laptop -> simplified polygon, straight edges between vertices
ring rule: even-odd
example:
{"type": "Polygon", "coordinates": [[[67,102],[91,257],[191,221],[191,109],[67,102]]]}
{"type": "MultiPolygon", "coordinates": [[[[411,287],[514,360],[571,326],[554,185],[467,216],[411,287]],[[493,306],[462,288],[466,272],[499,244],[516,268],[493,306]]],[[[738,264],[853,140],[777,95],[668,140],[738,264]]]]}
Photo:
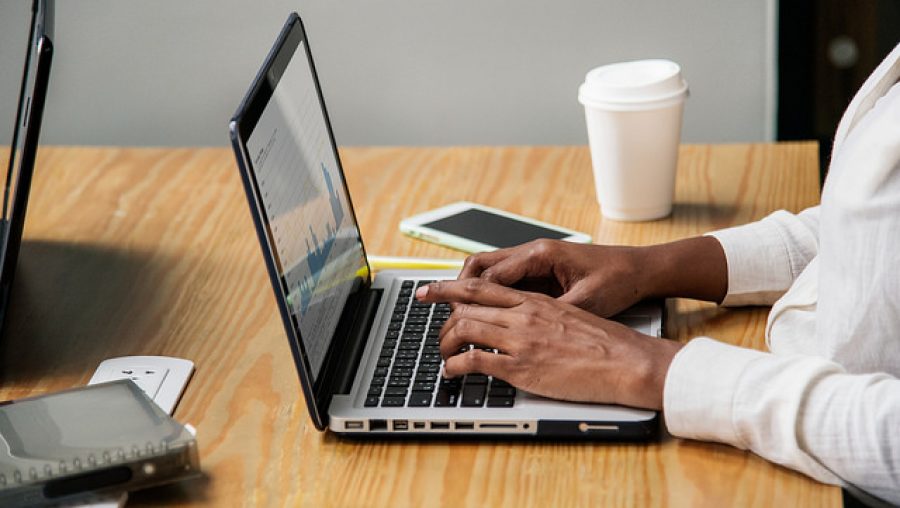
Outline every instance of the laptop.
{"type": "MultiPolygon", "coordinates": [[[[297,13],[292,13],[230,124],[230,135],[253,218],[311,418],[317,429],[355,436],[406,436],[449,435],[642,440],[656,436],[659,420],[657,412],[616,406],[561,402],[529,394],[501,380],[478,374],[443,380],[438,333],[451,311],[446,304],[428,305],[414,300],[415,288],[430,281],[456,278],[455,271],[386,271],[371,275],[303,25],[297,13]]],[[[619,317],[647,334],[662,335],[662,310],[659,304],[647,304],[619,317]]]]}
{"type": "Polygon", "coordinates": [[[0,221],[0,323],[5,323],[6,315],[21,242],[29,194],[36,156],[44,106],[48,86],[53,47],[53,22],[54,0],[34,0],[31,7],[31,19],[28,43],[18,100],[7,167],[2,217],[0,221]]]}

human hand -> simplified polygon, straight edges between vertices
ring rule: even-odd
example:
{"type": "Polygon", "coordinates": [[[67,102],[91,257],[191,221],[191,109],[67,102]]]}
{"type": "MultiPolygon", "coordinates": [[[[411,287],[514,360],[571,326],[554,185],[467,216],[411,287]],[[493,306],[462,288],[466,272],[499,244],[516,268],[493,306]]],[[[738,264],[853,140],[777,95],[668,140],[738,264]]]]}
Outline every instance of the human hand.
{"type": "Polygon", "coordinates": [[[441,330],[441,353],[445,360],[444,371],[446,376],[455,377],[474,372],[494,376],[531,393],[564,400],[603,403],[613,403],[660,410],[665,379],[670,362],[682,344],[644,335],[621,324],[604,319],[569,304],[546,295],[513,289],[479,279],[467,279],[456,281],[443,281],[420,287],[415,295],[424,302],[451,302],[456,304],[450,317],[441,330]],[[461,347],[476,343],[497,350],[497,354],[475,348],[460,353],[461,347]]]}
{"type": "Polygon", "coordinates": [[[611,316],[644,299],[650,298],[681,297],[720,302],[726,294],[728,285],[727,266],[723,249],[715,238],[707,236],[685,239],[663,244],[641,247],[588,245],[549,240],[539,240],[510,248],[468,257],[459,279],[479,278],[502,285],[544,293],[603,317],[611,316]]]}
{"type": "Polygon", "coordinates": [[[502,285],[543,293],[603,317],[611,316],[627,308],[650,295],[651,289],[647,277],[646,256],[640,247],[588,245],[552,240],[538,240],[515,247],[473,255],[467,258],[459,278],[479,278],[502,285]]]}

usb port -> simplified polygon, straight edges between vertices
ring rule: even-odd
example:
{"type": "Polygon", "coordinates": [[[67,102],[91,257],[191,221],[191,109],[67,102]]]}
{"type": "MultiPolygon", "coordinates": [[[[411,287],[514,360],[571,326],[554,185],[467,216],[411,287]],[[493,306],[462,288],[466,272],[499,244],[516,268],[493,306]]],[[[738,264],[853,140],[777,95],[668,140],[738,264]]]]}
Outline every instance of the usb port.
{"type": "Polygon", "coordinates": [[[424,429],[427,427],[426,426],[425,422],[414,422],[413,427],[414,425],[414,429],[424,429]]]}
{"type": "Polygon", "coordinates": [[[408,430],[408,421],[406,420],[394,420],[393,423],[393,430],[396,431],[404,431],[408,430]]]}
{"type": "Polygon", "coordinates": [[[449,422],[432,422],[431,425],[431,429],[434,430],[447,430],[451,427],[450,426],[449,422]]]}
{"type": "Polygon", "coordinates": [[[347,421],[344,426],[346,431],[347,430],[362,430],[363,428],[363,422],[361,421],[347,421]]]}
{"type": "Polygon", "coordinates": [[[458,422],[456,423],[455,424],[455,429],[460,430],[473,430],[474,428],[474,422],[458,422]]]}

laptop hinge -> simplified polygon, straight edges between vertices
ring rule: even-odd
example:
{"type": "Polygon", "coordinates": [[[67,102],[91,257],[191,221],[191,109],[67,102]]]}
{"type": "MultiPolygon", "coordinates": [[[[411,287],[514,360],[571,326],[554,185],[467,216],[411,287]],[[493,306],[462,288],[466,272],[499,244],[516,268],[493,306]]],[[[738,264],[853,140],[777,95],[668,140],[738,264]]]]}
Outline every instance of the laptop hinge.
{"type": "Polygon", "coordinates": [[[356,301],[349,301],[345,308],[345,314],[340,320],[340,325],[334,336],[333,349],[329,353],[323,371],[327,373],[327,377],[317,391],[317,398],[325,405],[319,406],[327,408],[332,394],[349,394],[356,373],[383,293],[382,289],[363,288],[350,298],[356,301]]]}

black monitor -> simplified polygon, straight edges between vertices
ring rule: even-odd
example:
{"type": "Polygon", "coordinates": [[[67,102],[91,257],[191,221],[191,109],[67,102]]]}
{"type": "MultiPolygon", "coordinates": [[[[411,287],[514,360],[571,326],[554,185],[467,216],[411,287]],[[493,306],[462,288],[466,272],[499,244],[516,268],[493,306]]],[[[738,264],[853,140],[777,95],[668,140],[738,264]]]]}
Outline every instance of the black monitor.
{"type": "MultiPolygon", "coordinates": [[[[0,224],[0,327],[5,320],[7,309],[21,242],[29,193],[36,157],[43,110],[48,86],[53,47],[53,22],[54,0],[33,0],[30,16],[24,16],[21,22],[28,25],[28,40],[11,141],[8,156],[3,201],[2,220],[0,224]]],[[[16,68],[3,68],[0,73],[18,73],[16,68]]]]}

